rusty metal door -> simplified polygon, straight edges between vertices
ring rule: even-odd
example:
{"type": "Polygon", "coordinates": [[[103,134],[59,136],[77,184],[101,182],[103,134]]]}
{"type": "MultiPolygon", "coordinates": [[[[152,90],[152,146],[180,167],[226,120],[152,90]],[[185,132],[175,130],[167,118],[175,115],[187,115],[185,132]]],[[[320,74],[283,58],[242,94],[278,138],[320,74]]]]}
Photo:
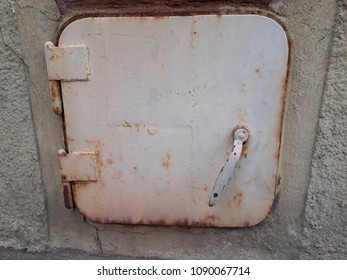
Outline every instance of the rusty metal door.
{"type": "Polygon", "coordinates": [[[62,31],[57,48],[50,43],[46,43],[46,55],[50,80],[60,80],[65,120],[66,147],[59,152],[63,182],[65,186],[71,182],[74,205],[82,215],[95,222],[107,223],[177,225],[223,227],[244,227],[254,225],[264,220],[270,210],[277,191],[278,165],[287,67],[288,45],[285,33],[279,24],[267,17],[255,15],[197,16],[175,16],[162,18],[148,17],[118,17],[86,18],[73,21],[62,31]]]}

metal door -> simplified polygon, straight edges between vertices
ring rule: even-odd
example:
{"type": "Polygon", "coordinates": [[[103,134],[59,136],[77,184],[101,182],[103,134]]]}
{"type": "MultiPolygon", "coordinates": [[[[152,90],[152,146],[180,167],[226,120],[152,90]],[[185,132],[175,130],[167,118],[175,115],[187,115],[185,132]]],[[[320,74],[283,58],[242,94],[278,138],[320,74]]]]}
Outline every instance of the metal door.
{"type": "Polygon", "coordinates": [[[71,183],[74,205],[82,215],[95,222],[108,223],[172,225],[224,227],[244,227],[254,225],[264,220],[270,210],[277,191],[278,166],[288,55],[288,42],[282,27],[272,19],[257,15],[203,15],[199,16],[141,17],[116,17],[84,18],[72,22],[62,31],[57,48],[47,42],[46,53],[50,80],[60,80],[65,120],[66,146],[59,154],[64,184],[71,183]],[[218,193],[218,202],[211,203],[219,174],[227,173],[227,182],[218,193]],[[246,142],[236,141],[235,130],[240,128],[249,135],[246,142]]]}

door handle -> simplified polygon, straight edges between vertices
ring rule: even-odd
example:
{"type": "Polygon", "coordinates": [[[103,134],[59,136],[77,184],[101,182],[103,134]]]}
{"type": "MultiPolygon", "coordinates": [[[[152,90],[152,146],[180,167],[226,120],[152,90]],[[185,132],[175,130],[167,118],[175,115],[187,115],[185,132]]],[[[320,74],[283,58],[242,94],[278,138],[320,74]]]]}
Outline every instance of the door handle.
{"type": "Polygon", "coordinates": [[[229,183],[235,171],[236,164],[240,158],[242,151],[243,144],[248,140],[249,136],[249,129],[242,125],[237,125],[232,131],[231,135],[234,141],[233,144],[233,149],[225,163],[219,173],[217,177],[210,197],[209,204],[210,207],[214,206],[220,199],[226,187],[229,183]]]}

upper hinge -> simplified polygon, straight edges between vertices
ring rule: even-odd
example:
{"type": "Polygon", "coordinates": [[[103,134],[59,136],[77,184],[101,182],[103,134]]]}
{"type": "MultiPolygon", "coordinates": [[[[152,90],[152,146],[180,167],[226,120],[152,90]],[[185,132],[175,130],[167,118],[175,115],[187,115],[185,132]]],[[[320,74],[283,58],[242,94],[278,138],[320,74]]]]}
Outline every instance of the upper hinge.
{"type": "Polygon", "coordinates": [[[63,45],[55,47],[53,43],[49,41],[45,43],[45,51],[47,68],[48,76],[49,80],[77,81],[82,81],[90,79],[89,57],[89,51],[87,46],[83,44],[77,45],[63,45]]]}
{"type": "Polygon", "coordinates": [[[58,151],[59,161],[60,161],[61,177],[63,182],[78,181],[97,181],[99,177],[99,170],[98,166],[99,160],[99,153],[95,151],[87,152],[79,151],[68,153],[63,149],[58,151]]]}

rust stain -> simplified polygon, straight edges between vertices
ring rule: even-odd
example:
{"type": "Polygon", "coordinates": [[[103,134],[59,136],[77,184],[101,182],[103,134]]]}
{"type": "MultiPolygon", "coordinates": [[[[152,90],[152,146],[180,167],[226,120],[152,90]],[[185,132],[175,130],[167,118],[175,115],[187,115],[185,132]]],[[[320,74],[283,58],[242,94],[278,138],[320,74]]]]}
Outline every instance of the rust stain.
{"type": "Polygon", "coordinates": [[[123,123],[123,127],[133,128],[132,127],[134,126],[132,124],[126,121],[123,123]]]}
{"type": "Polygon", "coordinates": [[[247,221],[243,223],[242,227],[249,227],[250,225],[251,224],[247,221]]]}
{"type": "Polygon", "coordinates": [[[172,154],[171,150],[170,152],[169,150],[166,154],[166,155],[162,163],[162,165],[165,169],[169,169],[171,164],[172,154]]]}
{"type": "Polygon", "coordinates": [[[156,16],[152,18],[156,21],[161,21],[169,19],[169,16],[162,15],[164,16],[156,16]]]}
{"type": "Polygon", "coordinates": [[[62,174],[61,176],[61,180],[64,181],[66,181],[67,177],[66,175],[62,174]]]}
{"type": "Polygon", "coordinates": [[[55,100],[59,98],[60,100],[60,91],[59,82],[57,81],[50,81],[51,95],[52,99],[55,100]]]}
{"type": "Polygon", "coordinates": [[[241,157],[244,157],[246,160],[248,155],[249,139],[243,144],[242,148],[241,157]]]}
{"type": "Polygon", "coordinates": [[[135,166],[132,168],[136,171],[139,169],[137,168],[139,167],[135,166]]]}
{"type": "Polygon", "coordinates": [[[220,222],[220,218],[218,216],[211,214],[207,215],[206,215],[203,220],[203,224],[208,225],[212,225],[210,226],[218,224],[220,222]]]}
{"type": "Polygon", "coordinates": [[[279,145],[278,149],[275,151],[274,158],[277,161],[279,161],[280,153],[281,138],[282,134],[282,129],[284,113],[285,100],[285,96],[287,81],[287,76],[283,78],[281,84],[282,89],[282,93],[280,99],[280,105],[279,103],[280,108],[277,117],[277,124],[275,132],[275,139],[278,141],[279,145]]]}
{"type": "Polygon", "coordinates": [[[62,106],[60,90],[60,86],[59,81],[54,81],[50,81],[51,100],[53,108],[55,114],[59,115],[62,114],[62,106]]]}
{"type": "Polygon", "coordinates": [[[190,46],[194,49],[195,49],[194,42],[195,37],[197,33],[195,29],[195,24],[196,20],[193,20],[193,21],[191,25],[191,33],[190,46]]]}
{"type": "Polygon", "coordinates": [[[248,117],[249,116],[247,111],[244,108],[236,106],[234,109],[234,111],[237,115],[239,119],[239,121],[240,121],[244,122],[248,117]]]}
{"type": "Polygon", "coordinates": [[[116,221],[117,223],[134,224],[141,224],[155,226],[182,226],[189,227],[193,226],[198,227],[212,227],[217,226],[220,222],[220,218],[217,216],[212,214],[208,214],[210,215],[207,215],[200,221],[191,220],[187,219],[181,219],[169,220],[161,219],[155,220],[145,219],[141,219],[136,221],[132,220],[129,219],[120,221],[116,221]]]}
{"type": "Polygon", "coordinates": [[[76,140],[70,136],[67,136],[66,140],[67,138],[67,142],[73,142],[76,140]]]}
{"type": "Polygon", "coordinates": [[[256,176],[253,176],[253,177],[246,181],[241,184],[241,186],[249,185],[254,181],[256,181],[256,176]]]}
{"type": "Polygon", "coordinates": [[[240,88],[240,92],[242,93],[246,93],[247,91],[246,85],[243,83],[242,83],[240,88]]]}
{"type": "Polygon", "coordinates": [[[134,126],[139,133],[140,127],[141,125],[139,123],[135,123],[134,126]]]}
{"type": "MultiPolygon", "coordinates": [[[[76,209],[84,216],[88,219],[92,221],[97,223],[108,224],[114,223],[121,224],[129,226],[146,225],[151,226],[168,226],[199,227],[217,227],[221,222],[220,218],[217,215],[209,214],[205,216],[200,220],[190,220],[185,218],[179,219],[161,219],[163,218],[156,219],[142,218],[138,219],[124,218],[116,219],[118,218],[108,218],[97,215],[91,216],[87,216],[86,212],[81,209],[76,204],[76,209]]],[[[73,188],[74,194],[78,189],[73,188]]]]}
{"type": "Polygon", "coordinates": [[[255,71],[257,74],[261,74],[259,73],[261,72],[259,68],[256,68],[255,71]]]}
{"type": "Polygon", "coordinates": [[[123,124],[123,127],[128,128],[135,128],[139,133],[140,127],[141,129],[141,124],[137,123],[131,123],[127,121],[126,120],[123,124]]]}
{"type": "Polygon", "coordinates": [[[232,200],[234,204],[235,203],[237,207],[240,207],[243,199],[243,192],[239,191],[233,196],[232,200]]]}
{"type": "Polygon", "coordinates": [[[96,176],[99,180],[101,173],[101,171],[103,164],[101,161],[100,155],[100,151],[96,151],[95,163],[96,169],[96,176]]]}
{"type": "Polygon", "coordinates": [[[57,114],[61,114],[61,108],[59,106],[55,106],[53,109],[54,113],[57,114]]]}
{"type": "Polygon", "coordinates": [[[216,19],[218,23],[220,23],[222,19],[222,15],[218,14],[217,16],[216,14],[216,19]]]}
{"type": "Polygon", "coordinates": [[[111,158],[107,159],[106,163],[107,162],[109,164],[113,164],[113,160],[114,159],[111,158]]]}
{"type": "Polygon", "coordinates": [[[121,183],[126,184],[125,180],[123,179],[123,175],[122,171],[118,171],[114,172],[114,173],[112,177],[113,180],[118,181],[121,183]]]}
{"type": "Polygon", "coordinates": [[[54,53],[50,56],[49,60],[51,61],[55,61],[58,60],[59,57],[58,54],[54,53]]]}
{"type": "Polygon", "coordinates": [[[98,139],[94,140],[93,140],[86,139],[85,141],[88,145],[92,145],[96,150],[102,150],[100,149],[103,145],[104,147],[104,143],[103,143],[99,140],[98,139]]]}

